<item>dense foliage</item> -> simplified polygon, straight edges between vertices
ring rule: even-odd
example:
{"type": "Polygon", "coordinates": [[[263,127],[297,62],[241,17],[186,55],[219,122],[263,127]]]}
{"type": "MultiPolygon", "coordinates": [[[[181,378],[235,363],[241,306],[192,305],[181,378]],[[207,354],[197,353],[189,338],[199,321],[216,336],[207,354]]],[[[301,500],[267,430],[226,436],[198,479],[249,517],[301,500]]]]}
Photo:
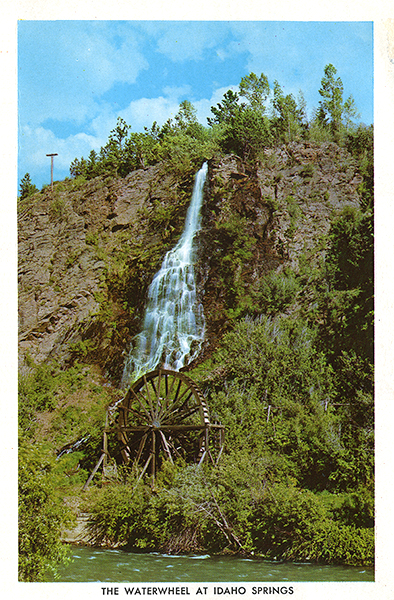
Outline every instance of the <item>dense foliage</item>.
{"type": "MultiPolygon", "coordinates": [[[[62,529],[71,520],[71,512],[65,507],[61,494],[61,486],[65,485],[64,464],[57,464],[52,449],[28,442],[21,434],[19,452],[19,565],[19,580],[24,581],[44,581],[57,574],[57,567],[67,560],[67,548],[61,544],[60,537],[62,529]]],[[[71,457],[74,464],[78,461],[78,457],[71,457]]]]}
{"type": "MultiPolygon", "coordinates": [[[[224,318],[228,329],[213,353],[190,372],[206,395],[212,416],[227,426],[226,448],[218,468],[164,464],[152,491],[149,479],[137,481],[134,472],[118,468],[118,482],[102,486],[100,476],[85,498],[86,508],[92,515],[91,529],[97,543],[120,544],[130,548],[184,552],[195,551],[252,553],[274,558],[366,565],[373,564],[374,482],[373,395],[373,128],[351,125],[356,112],[352,98],[343,99],[343,85],[333,65],[326,65],[320,91],[321,103],[313,118],[308,121],[303,96],[285,95],[276,80],[272,91],[265,74],[244,76],[237,92],[229,90],[214,108],[207,128],[198,123],[194,107],[187,100],[181,103],[177,116],[160,127],[156,123],[142,133],[136,133],[120,118],[105,147],[71,163],[70,174],[80,182],[102,175],[126,176],[130,171],[163,161],[178,178],[187,181],[202,161],[216,154],[232,152],[253,166],[264,148],[303,139],[337,142],[350,152],[364,181],[359,185],[360,208],[347,208],[333,220],[319,265],[311,267],[306,256],[300,258],[300,268],[271,272],[250,285],[242,270],[254,254],[256,242],[242,212],[230,212],[228,218],[214,227],[223,242],[219,273],[226,287],[224,318]]],[[[55,363],[33,367],[30,374],[20,379],[21,458],[20,463],[20,579],[40,580],[65,557],[59,541],[63,507],[56,490],[60,484],[70,487],[83,481],[98,455],[105,407],[116,398],[90,379],[78,361],[63,372],[55,363]],[[46,434],[52,445],[52,454],[31,444],[41,435],[37,429],[38,415],[57,414],[46,434]],[[94,410],[83,411],[84,389],[97,400],[94,410]],[[58,462],[54,458],[80,438],[87,440],[58,462]],[[72,394],[81,395],[80,407],[66,404],[72,394]]],[[[168,207],[160,206],[145,217],[145,226],[160,232],[159,241],[150,248],[134,242],[127,276],[118,268],[107,273],[107,285],[133,312],[169,240],[173,218],[186,203],[182,194],[168,207]]],[[[74,348],[74,358],[82,359],[89,355],[89,339],[74,348]]],[[[103,300],[99,320],[112,322],[111,303],[103,300]]],[[[292,222],[297,207],[289,196],[286,209],[292,222]]],[[[311,177],[312,165],[305,165],[303,176],[311,177]]],[[[88,242],[99,246],[98,238],[88,242]]]]}
{"type": "Polygon", "coordinates": [[[130,132],[130,127],[123,119],[119,117],[115,128],[111,131],[108,142],[98,153],[92,150],[87,161],[83,158],[74,160],[70,167],[70,174],[74,177],[82,176],[87,179],[106,174],[125,176],[133,170],[166,160],[167,168],[181,177],[186,173],[196,170],[196,166],[201,164],[206,159],[211,157],[216,147],[214,138],[208,130],[198,123],[196,116],[196,111],[190,102],[186,100],[180,104],[179,110],[174,120],[170,119],[160,128],[155,121],[150,129],[145,128],[143,133],[130,132]]]}
{"type": "MultiPolygon", "coordinates": [[[[207,127],[198,122],[195,108],[190,101],[184,100],[180,103],[178,112],[173,119],[168,119],[161,127],[155,121],[150,128],[145,127],[143,132],[132,132],[130,126],[120,116],[109,136],[108,142],[97,151],[92,149],[87,158],[75,158],[70,165],[70,174],[81,181],[100,176],[112,175],[124,177],[131,171],[164,161],[167,167],[180,176],[193,172],[202,162],[218,152],[233,152],[245,160],[254,161],[258,158],[262,148],[299,139],[319,141],[332,140],[339,144],[348,146],[351,151],[368,153],[371,137],[369,128],[360,124],[356,130],[352,120],[359,118],[353,97],[343,98],[343,83],[332,63],[325,66],[319,92],[321,99],[318,108],[312,110],[313,115],[308,117],[306,103],[301,89],[297,97],[292,94],[285,95],[277,79],[271,88],[268,79],[263,72],[258,76],[253,72],[241,79],[237,91],[228,90],[217,105],[211,107],[212,116],[207,119],[207,127]]],[[[21,181],[20,190],[22,200],[38,190],[27,173],[21,181]]]]}
{"type": "Polygon", "coordinates": [[[360,494],[315,494],[296,485],[292,477],[287,472],[286,465],[268,455],[258,457],[245,451],[239,451],[231,456],[227,455],[218,468],[210,470],[191,466],[176,466],[166,463],[156,484],[154,495],[148,485],[129,478],[122,484],[92,489],[85,500],[85,506],[91,515],[91,533],[98,544],[121,544],[126,548],[142,550],[160,550],[164,552],[223,552],[260,555],[273,559],[308,560],[356,565],[371,565],[373,561],[373,530],[357,520],[359,513],[369,510],[368,500],[360,494]]]}
{"type": "Polygon", "coordinates": [[[77,363],[66,371],[54,363],[31,366],[30,373],[20,376],[18,385],[19,411],[19,580],[24,581],[45,581],[56,577],[58,567],[69,559],[67,548],[61,542],[61,533],[72,520],[73,515],[64,502],[64,496],[73,494],[81,489],[96,461],[97,448],[101,443],[105,410],[112,399],[104,388],[91,382],[87,370],[77,363]],[[39,428],[42,421],[47,422],[47,429],[44,434],[39,428]]]}
{"type": "MultiPolygon", "coordinates": [[[[365,178],[360,190],[362,196],[361,209],[345,208],[333,222],[326,240],[326,253],[319,265],[311,269],[306,259],[298,271],[288,269],[269,274],[248,290],[232,276],[249,260],[254,242],[240,216],[234,213],[221,227],[231,241],[223,261],[222,277],[233,286],[228,313],[232,328],[222,339],[219,348],[191,372],[207,397],[213,418],[227,424],[226,451],[216,469],[167,465],[156,484],[153,496],[148,486],[134,480],[131,473],[109,493],[96,488],[87,502],[92,515],[92,530],[98,541],[124,544],[131,547],[180,552],[207,550],[211,552],[229,551],[259,554],[273,558],[371,565],[374,559],[374,528],[373,347],[373,236],[371,200],[373,196],[372,179],[365,178]]],[[[365,174],[371,170],[372,155],[363,155],[365,174]]],[[[354,135],[352,143],[355,158],[358,151],[354,135]]]]}

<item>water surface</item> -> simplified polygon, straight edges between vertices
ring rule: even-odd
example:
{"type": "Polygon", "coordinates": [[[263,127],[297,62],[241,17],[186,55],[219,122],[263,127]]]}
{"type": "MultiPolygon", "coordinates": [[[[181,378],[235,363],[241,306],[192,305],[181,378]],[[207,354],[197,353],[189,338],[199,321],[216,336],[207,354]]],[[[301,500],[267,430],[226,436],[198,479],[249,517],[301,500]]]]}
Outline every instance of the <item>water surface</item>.
{"type": "Polygon", "coordinates": [[[71,582],[183,582],[335,582],[375,581],[373,568],[326,565],[318,565],[307,563],[288,563],[236,557],[201,555],[186,555],[178,556],[155,553],[139,554],[127,552],[120,550],[83,547],[72,547],[73,562],[62,569],[60,581],[71,582]]]}

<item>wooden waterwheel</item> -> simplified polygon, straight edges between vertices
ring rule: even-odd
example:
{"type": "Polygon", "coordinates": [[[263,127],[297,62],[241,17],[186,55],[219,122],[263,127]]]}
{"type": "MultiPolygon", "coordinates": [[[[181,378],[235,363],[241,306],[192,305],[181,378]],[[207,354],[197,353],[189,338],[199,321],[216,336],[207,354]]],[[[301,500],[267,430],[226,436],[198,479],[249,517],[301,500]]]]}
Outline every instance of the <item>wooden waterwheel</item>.
{"type": "MultiPolygon", "coordinates": [[[[201,463],[208,460],[216,464],[223,449],[224,437],[224,427],[219,424],[211,423],[207,403],[195,382],[183,373],[165,369],[157,369],[140,377],[130,388],[118,408],[117,421],[113,427],[106,427],[106,433],[115,433],[118,443],[117,460],[137,468],[141,476],[146,472],[155,478],[156,472],[164,460],[173,461],[180,457],[189,463],[201,463]]],[[[108,457],[108,443],[104,439],[104,451],[108,457]]]]}

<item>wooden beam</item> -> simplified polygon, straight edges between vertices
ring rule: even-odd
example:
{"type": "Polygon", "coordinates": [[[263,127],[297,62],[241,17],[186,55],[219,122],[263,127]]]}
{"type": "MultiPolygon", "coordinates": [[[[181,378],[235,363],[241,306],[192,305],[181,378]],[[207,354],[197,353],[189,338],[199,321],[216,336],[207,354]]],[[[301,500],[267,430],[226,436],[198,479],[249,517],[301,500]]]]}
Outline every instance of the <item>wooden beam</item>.
{"type": "Polygon", "coordinates": [[[90,476],[82,489],[82,491],[85,491],[96,473],[99,468],[101,464],[104,459],[105,454],[103,452],[99,460],[93,470],[90,476]]]}
{"type": "Polygon", "coordinates": [[[55,153],[51,153],[53,154],[48,154],[45,156],[50,156],[51,158],[51,191],[53,191],[53,166],[54,156],[56,156],[59,154],[55,153]]]}

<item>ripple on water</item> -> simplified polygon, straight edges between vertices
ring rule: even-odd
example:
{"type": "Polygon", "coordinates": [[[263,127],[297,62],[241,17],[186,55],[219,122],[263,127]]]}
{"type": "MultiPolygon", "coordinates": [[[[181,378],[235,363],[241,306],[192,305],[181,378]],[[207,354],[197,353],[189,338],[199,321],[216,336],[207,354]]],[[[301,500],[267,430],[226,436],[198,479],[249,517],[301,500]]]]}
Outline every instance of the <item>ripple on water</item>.
{"type": "Polygon", "coordinates": [[[91,581],[119,582],[180,581],[184,582],[195,581],[210,581],[214,582],[243,581],[283,582],[312,581],[374,581],[373,569],[362,567],[343,567],[331,565],[317,565],[310,563],[289,563],[278,561],[267,561],[245,557],[226,557],[212,556],[208,554],[174,555],[154,553],[146,554],[129,553],[118,549],[96,549],[81,547],[74,547],[73,561],[61,569],[60,581],[86,582],[91,581]]]}
{"type": "Polygon", "coordinates": [[[243,562],[254,562],[254,559],[244,558],[239,559],[243,562]]]}

